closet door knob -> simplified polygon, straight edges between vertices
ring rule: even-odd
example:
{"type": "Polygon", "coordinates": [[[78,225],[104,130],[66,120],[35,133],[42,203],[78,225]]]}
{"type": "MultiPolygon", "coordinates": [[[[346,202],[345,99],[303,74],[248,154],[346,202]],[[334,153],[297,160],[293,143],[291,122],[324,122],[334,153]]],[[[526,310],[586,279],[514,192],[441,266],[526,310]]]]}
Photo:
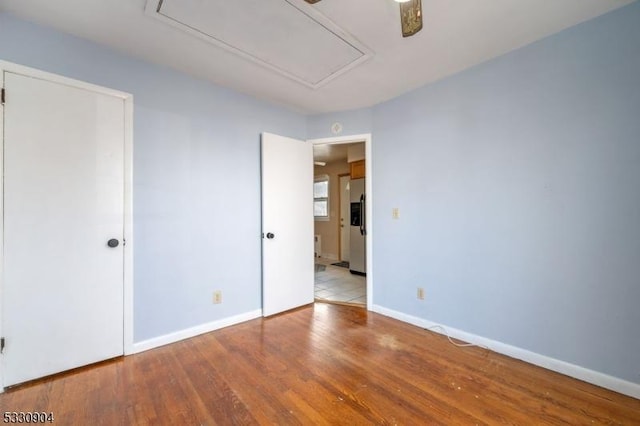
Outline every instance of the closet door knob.
{"type": "Polygon", "coordinates": [[[116,239],[110,239],[107,243],[107,244],[110,248],[114,248],[118,246],[119,245],[119,241],[116,239]]]}

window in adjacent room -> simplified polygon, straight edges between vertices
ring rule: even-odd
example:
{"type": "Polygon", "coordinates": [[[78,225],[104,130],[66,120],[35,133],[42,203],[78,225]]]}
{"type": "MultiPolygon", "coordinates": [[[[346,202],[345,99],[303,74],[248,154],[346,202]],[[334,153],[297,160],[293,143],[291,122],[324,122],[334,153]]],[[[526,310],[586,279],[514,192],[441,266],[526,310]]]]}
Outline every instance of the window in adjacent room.
{"type": "Polygon", "coordinates": [[[316,220],[329,220],[329,175],[321,175],[315,177],[314,182],[314,216],[316,220]]]}

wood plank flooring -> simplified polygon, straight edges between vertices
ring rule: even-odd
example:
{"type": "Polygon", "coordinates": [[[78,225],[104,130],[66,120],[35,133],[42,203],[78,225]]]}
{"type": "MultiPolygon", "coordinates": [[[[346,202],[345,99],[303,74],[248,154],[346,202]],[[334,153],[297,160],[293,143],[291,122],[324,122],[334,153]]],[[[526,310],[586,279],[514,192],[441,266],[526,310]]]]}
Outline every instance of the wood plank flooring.
{"type": "Polygon", "coordinates": [[[479,348],[459,348],[452,345],[442,336],[359,308],[318,303],[289,313],[266,319],[257,319],[153,350],[55,376],[9,390],[0,396],[0,413],[7,411],[53,412],[56,425],[330,425],[545,424],[615,424],[640,425],[640,401],[479,348]]]}

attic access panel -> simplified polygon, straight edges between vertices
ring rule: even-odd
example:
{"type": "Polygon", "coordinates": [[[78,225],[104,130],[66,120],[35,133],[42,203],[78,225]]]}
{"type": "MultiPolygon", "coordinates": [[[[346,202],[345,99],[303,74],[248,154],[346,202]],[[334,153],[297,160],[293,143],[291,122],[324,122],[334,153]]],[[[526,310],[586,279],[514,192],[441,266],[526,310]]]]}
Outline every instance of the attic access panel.
{"type": "Polygon", "coordinates": [[[314,89],[322,86],[334,78],[365,61],[371,56],[371,51],[319,12],[301,0],[147,0],[146,13],[186,32],[314,89]]]}

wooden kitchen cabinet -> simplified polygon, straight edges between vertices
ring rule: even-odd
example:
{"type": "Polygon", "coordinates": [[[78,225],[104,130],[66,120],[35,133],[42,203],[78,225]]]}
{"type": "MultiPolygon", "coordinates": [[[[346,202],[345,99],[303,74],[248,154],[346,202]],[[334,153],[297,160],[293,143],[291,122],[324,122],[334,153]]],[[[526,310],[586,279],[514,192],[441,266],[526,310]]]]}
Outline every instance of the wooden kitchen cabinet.
{"type": "Polygon", "coordinates": [[[359,160],[361,161],[357,161],[350,163],[350,174],[351,179],[365,178],[365,160],[359,160]]]}

